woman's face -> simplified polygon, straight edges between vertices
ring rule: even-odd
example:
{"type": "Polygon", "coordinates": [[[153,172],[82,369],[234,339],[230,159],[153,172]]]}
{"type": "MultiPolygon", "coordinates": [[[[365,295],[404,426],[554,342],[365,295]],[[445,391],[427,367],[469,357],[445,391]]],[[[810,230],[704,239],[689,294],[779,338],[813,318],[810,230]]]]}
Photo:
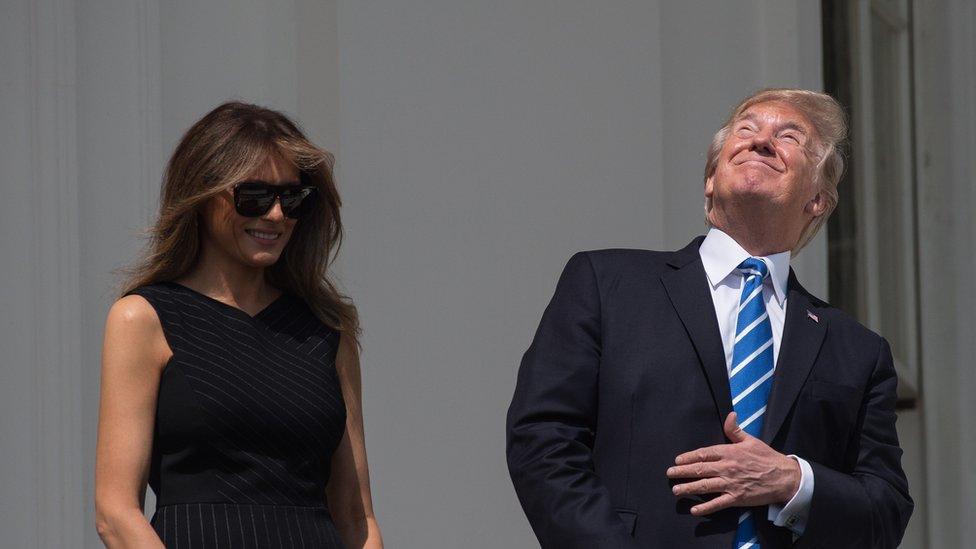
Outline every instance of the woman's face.
{"type": "MultiPolygon", "coordinates": [[[[228,190],[210,199],[204,209],[206,243],[214,247],[214,251],[230,260],[253,267],[269,267],[278,260],[290,238],[297,220],[286,217],[281,210],[280,201],[276,200],[270,210],[260,217],[245,217],[238,214],[234,206],[233,192],[228,190]]],[[[300,178],[297,168],[289,162],[273,156],[263,167],[250,175],[246,180],[257,180],[274,185],[297,184],[300,178]]]]}

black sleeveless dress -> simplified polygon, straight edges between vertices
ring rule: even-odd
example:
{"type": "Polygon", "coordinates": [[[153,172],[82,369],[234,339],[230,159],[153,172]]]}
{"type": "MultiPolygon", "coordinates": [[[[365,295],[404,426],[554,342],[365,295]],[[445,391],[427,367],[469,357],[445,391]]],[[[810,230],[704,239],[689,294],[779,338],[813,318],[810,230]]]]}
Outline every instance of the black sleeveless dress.
{"type": "Polygon", "coordinates": [[[155,308],[173,355],[162,373],[159,390],[149,483],[157,497],[157,508],[150,522],[167,548],[342,548],[326,504],[325,487],[329,478],[331,457],[345,431],[345,408],[335,368],[339,332],[321,323],[303,300],[286,293],[254,316],[176,283],[166,282],[133,289],[155,308]]]}

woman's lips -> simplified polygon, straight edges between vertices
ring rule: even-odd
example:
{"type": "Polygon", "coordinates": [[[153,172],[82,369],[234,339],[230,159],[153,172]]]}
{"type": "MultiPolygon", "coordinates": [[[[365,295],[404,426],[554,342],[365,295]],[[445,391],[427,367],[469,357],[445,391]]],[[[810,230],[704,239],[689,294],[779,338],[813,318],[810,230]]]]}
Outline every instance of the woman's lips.
{"type": "Polygon", "coordinates": [[[278,232],[262,231],[251,229],[246,229],[245,232],[254,239],[254,240],[263,245],[272,245],[281,237],[282,233],[278,232]]]}

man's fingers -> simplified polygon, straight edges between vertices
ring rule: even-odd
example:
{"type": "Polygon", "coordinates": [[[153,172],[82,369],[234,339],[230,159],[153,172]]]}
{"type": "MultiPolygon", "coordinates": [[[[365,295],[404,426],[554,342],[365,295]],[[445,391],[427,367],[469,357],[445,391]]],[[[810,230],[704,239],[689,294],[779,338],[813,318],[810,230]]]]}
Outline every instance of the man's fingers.
{"type": "Polygon", "coordinates": [[[672,489],[675,496],[681,496],[721,493],[726,488],[727,484],[725,480],[719,477],[711,477],[709,478],[675,485],[672,489]]]}
{"type": "Polygon", "coordinates": [[[672,479],[685,478],[703,478],[720,476],[722,472],[719,464],[722,462],[700,462],[687,465],[678,465],[670,467],[667,471],[667,476],[672,479]]]}
{"type": "Polygon", "coordinates": [[[718,461],[722,459],[724,448],[729,445],[718,445],[699,449],[689,452],[683,453],[676,457],[675,462],[676,465],[685,465],[700,462],[707,462],[718,461]]]}
{"type": "Polygon", "coordinates": [[[724,423],[724,431],[727,438],[733,443],[743,442],[748,439],[750,435],[747,433],[738,425],[736,412],[731,412],[727,417],[724,423]]]}
{"type": "Polygon", "coordinates": [[[729,494],[722,494],[707,502],[695,506],[690,509],[693,516],[703,516],[711,514],[727,508],[734,507],[736,503],[735,497],[729,494]]]}
{"type": "MultiPolygon", "coordinates": [[[[675,458],[675,465],[684,465],[702,462],[720,461],[724,457],[729,445],[725,444],[702,448],[681,454],[675,458]]],[[[739,426],[737,422],[737,413],[731,412],[726,418],[723,427],[726,436],[733,444],[747,441],[752,437],[742,429],[739,426]]]]}

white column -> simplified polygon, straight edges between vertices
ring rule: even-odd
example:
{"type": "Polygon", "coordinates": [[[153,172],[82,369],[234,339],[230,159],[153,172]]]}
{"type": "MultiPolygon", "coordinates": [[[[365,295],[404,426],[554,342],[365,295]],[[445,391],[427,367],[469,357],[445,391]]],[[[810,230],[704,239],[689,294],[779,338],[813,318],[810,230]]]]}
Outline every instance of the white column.
{"type": "Polygon", "coordinates": [[[969,547],[976,537],[976,449],[976,431],[972,426],[976,411],[976,379],[972,357],[976,356],[976,342],[973,317],[976,310],[973,282],[976,271],[976,224],[973,220],[976,202],[973,180],[976,169],[976,58],[972,55],[976,48],[976,5],[964,0],[922,0],[915,2],[916,34],[917,157],[919,184],[919,269],[922,338],[921,398],[924,433],[927,540],[930,547],[969,547]]]}
{"type": "Polygon", "coordinates": [[[81,463],[82,414],[78,388],[81,378],[79,326],[80,314],[78,263],[78,194],[76,153],[75,6],[73,0],[39,0],[8,6],[0,23],[0,33],[3,37],[4,99],[0,113],[5,128],[1,150],[4,194],[0,254],[4,259],[0,309],[14,313],[6,318],[2,337],[3,369],[0,395],[4,449],[3,485],[5,494],[0,522],[5,544],[21,547],[79,547],[83,532],[86,501],[82,488],[84,475],[81,463]]]}
{"type": "MultiPolygon", "coordinates": [[[[161,94],[159,17],[157,0],[103,0],[87,4],[77,14],[77,108],[79,215],[80,278],[82,322],[80,326],[82,379],[79,388],[83,409],[82,446],[85,515],[84,534],[86,547],[100,547],[94,527],[93,496],[93,477],[100,376],[100,363],[104,324],[107,311],[116,298],[121,277],[112,272],[137,258],[143,231],[155,213],[163,163],[160,98],[161,94]]],[[[148,511],[153,509],[151,494],[148,511]]]]}

